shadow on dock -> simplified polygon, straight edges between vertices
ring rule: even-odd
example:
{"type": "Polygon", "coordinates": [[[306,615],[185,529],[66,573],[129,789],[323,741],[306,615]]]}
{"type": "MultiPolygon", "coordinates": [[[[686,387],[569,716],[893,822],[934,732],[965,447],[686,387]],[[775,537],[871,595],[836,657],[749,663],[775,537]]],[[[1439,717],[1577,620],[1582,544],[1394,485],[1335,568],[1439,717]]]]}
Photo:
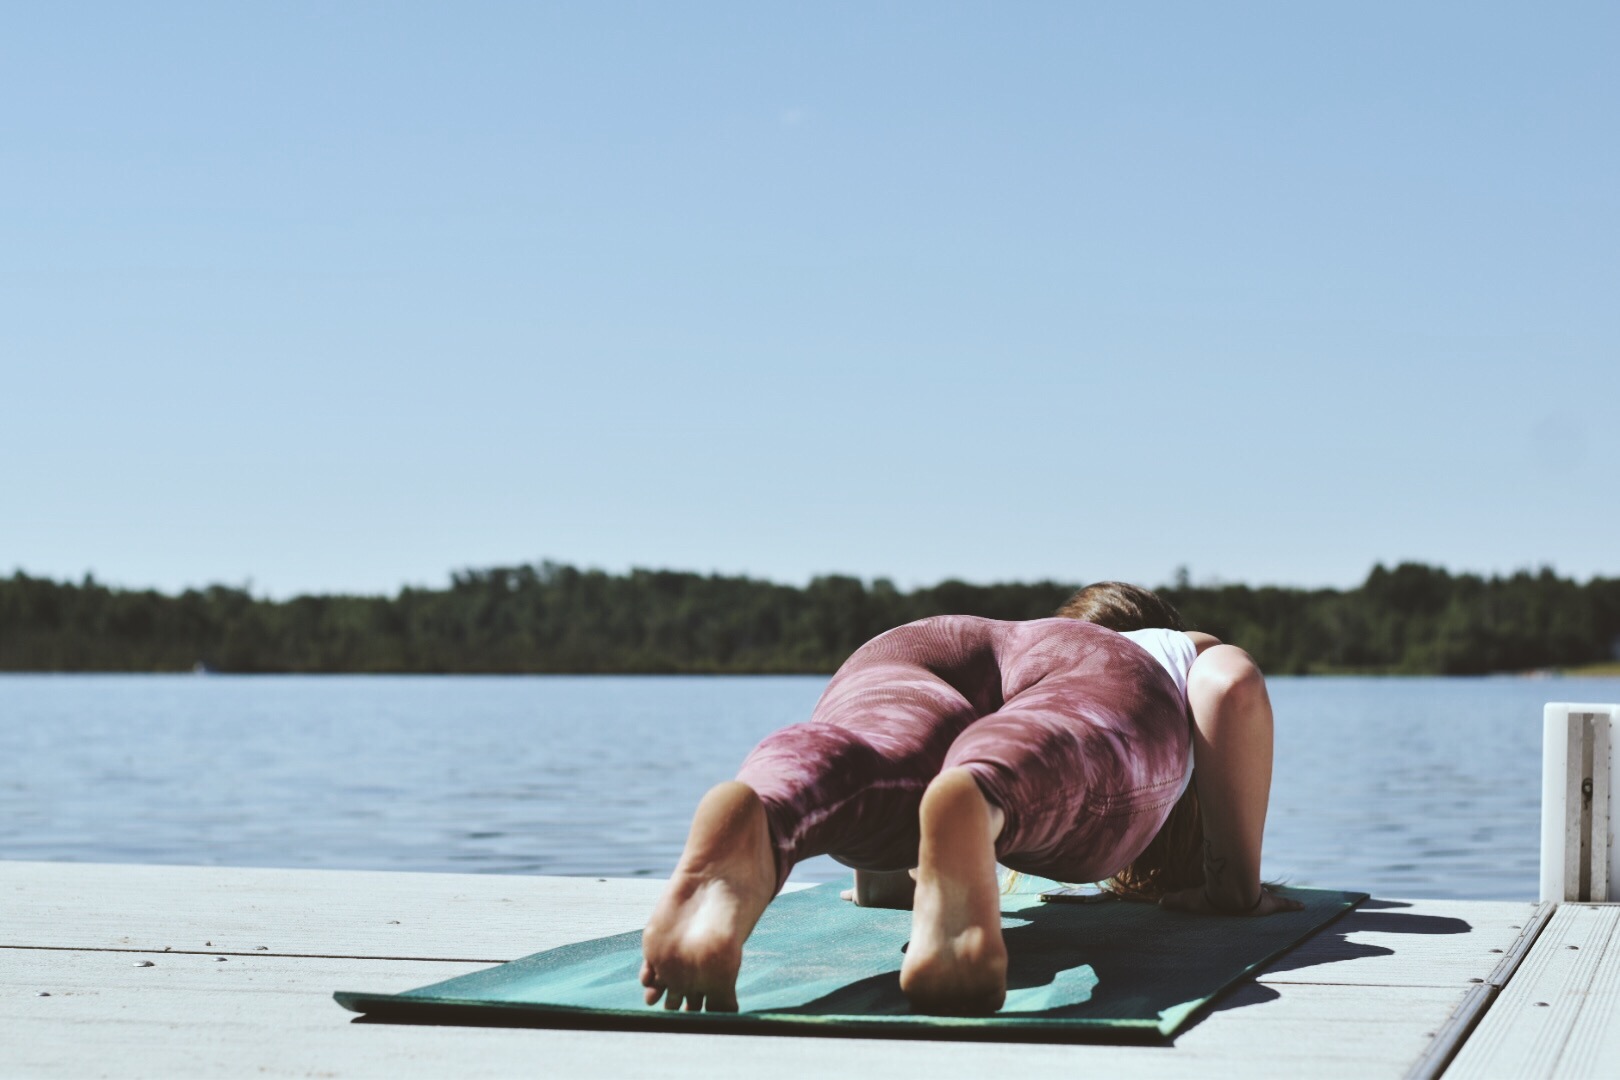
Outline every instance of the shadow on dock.
{"type": "Polygon", "coordinates": [[[1348,936],[1359,933],[1435,935],[1468,934],[1474,927],[1465,920],[1453,917],[1401,913],[1398,909],[1410,907],[1410,903],[1373,898],[1362,902],[1359,906],[1267,966],[1266,972],[1294,971],[1356,959],[1394,955],[1395,950],[1384,946],[1350,941],[1348,936]]]}

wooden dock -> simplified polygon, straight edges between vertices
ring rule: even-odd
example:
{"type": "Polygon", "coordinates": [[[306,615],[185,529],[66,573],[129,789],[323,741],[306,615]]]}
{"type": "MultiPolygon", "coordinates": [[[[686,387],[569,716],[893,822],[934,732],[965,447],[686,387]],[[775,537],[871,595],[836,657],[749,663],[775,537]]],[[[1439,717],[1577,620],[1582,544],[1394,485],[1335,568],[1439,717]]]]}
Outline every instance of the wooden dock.
{"type": "Polygon", "coordinates": [[[564,943],[640,928],[661,884],[644,880],[0,862],[0,1075],[42,1077],[133,1076],[639,1076],[785,1078],[790,1076],[1041,1075],[1312,1077],[1592,1077],[1616,1075],[1620,1050],[1620,906],[1373,899],[1228,993],[1171,1044],[1152,1046],[961,1043],[389,1025],[359,1021],[331,1001],[334,989],[404,990],[564,943]]]}

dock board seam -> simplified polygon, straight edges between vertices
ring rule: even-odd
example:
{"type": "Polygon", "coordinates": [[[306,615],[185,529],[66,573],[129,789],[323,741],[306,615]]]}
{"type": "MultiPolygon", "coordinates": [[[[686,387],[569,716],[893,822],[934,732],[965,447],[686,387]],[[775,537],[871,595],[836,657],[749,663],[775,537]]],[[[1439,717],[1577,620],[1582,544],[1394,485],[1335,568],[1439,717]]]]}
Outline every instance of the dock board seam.
{"type": "Polygon", "coordinates": [[[223,949],[169,949],[72,946],[56,946],[0,945],[0,950],[78,952],[100,952],[133,954],[263,957],[310,959],[370,960],[433,963],[463,963],[497,965],[509,962],[508,960],[433,956],[390,956],[367,954],[290,953],[267,951],[246,951],[223,949]]]}
{"type": "MultiPolygon", "coordinates": [[[[1559,1075],[1558,1071],[1571,1047],[1570,1037],[1577,1025],[1589,999],[1590,988],[1600,974],[1602,957],[1608,950],[1611,942],[1620,936],[1620,924],[1611,924],[1593,951],[1597,959],[1591,962],[1591,972],[1580,986],[1578,995],[1583,1003],[1577,1007],[1568,1032],[1561,1041],[1551,1063],[1551,1069],[1548,1075],[1555,1076],[1559,1075]]],[[[1569,902],[1573,906],[1601,909],[1610,907],[1607,903],[1569,902]]]]}
{"type": "Polygon", "coordinates": [[[1506,986],[1543,930],[1550,921],[1556,905],[1549,903],[1541,903],[1536,906],[1521,932],[1502,959],[1486,978],[1486,983],[1500,988],[1506,986]]]}
{"type": "Polygon", "coordinates": [[[1471,989],[1435,1034],[1424,1052],[1408,1071],[1404,1080],[1434,1080],[1445,1072],[1494,1004],[1550,921],[1555,908],[1552,903],[1541,903],[1535,908],[1518,936],[1497,965],[1480,984],[1471,989]]]}
{"type": "Polygon", "coordinates": [[[1406,1073],[1404,1080],[1433,1080],[1441,1075],[1450,1065],[1500,993],[1501,987],[1488,983],[1473,985],[1445,1022],[1434,1034],[1424,1052],[1406,1073]]]}
{"type": "MultiPolygon", "coordinates": [[[[1457,982],[1439,982],[1429,983],[1407,982],[1392,983],[1380,982],[1339,982],[1323,980],[1307,980],[1291,979],[1267,982],[1265,972],[1252,977],[1252,981],[1259,984],[1271,986],[1313,986],[1358,987],[1394,989],[1425,989],[1454,990],[1460,986],[1457,982]]],[[[1479,984],[1464,984],[1476,989],[1479,984]]]]}

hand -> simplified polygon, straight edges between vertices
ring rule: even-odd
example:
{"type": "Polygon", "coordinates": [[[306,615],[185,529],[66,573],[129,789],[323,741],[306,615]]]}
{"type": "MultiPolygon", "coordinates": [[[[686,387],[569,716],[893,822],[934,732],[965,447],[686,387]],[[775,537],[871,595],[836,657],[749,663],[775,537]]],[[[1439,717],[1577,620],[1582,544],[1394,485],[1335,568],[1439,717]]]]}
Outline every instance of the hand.
{"type": "Polygon", "coordinates": [[[1235,911],[1217,907],[1212,904],[1203,886],[1197,886],[1166,894],[1159,903],[1162,908],[1208,915],[1224,915],[1242,917],[1257,917],[1284,912],[1304,910],[1304,903],[1287,898],[1263,886],[1258,902],[1251,909],[1235,911]]]}
{"type": "Polygon", "coordinates": [[[904,909],[912,909],[915,889],[914,871],[878,872],[855,870],[855,887],[841,892],[841,899],[853,902],[859,906],[904,909]]]}

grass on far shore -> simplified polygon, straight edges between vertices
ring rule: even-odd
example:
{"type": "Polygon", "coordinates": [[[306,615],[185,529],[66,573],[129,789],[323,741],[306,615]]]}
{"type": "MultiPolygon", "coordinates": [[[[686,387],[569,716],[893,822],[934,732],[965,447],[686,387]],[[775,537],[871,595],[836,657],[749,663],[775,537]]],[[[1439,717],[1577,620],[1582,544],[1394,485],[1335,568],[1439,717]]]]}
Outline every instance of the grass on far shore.
{"type": "Polygon", "coordinates": [[[1561,674],[1567,676],[1620,676],[1620,660],[1614,660],[1559,669],[1561,674]]]}

